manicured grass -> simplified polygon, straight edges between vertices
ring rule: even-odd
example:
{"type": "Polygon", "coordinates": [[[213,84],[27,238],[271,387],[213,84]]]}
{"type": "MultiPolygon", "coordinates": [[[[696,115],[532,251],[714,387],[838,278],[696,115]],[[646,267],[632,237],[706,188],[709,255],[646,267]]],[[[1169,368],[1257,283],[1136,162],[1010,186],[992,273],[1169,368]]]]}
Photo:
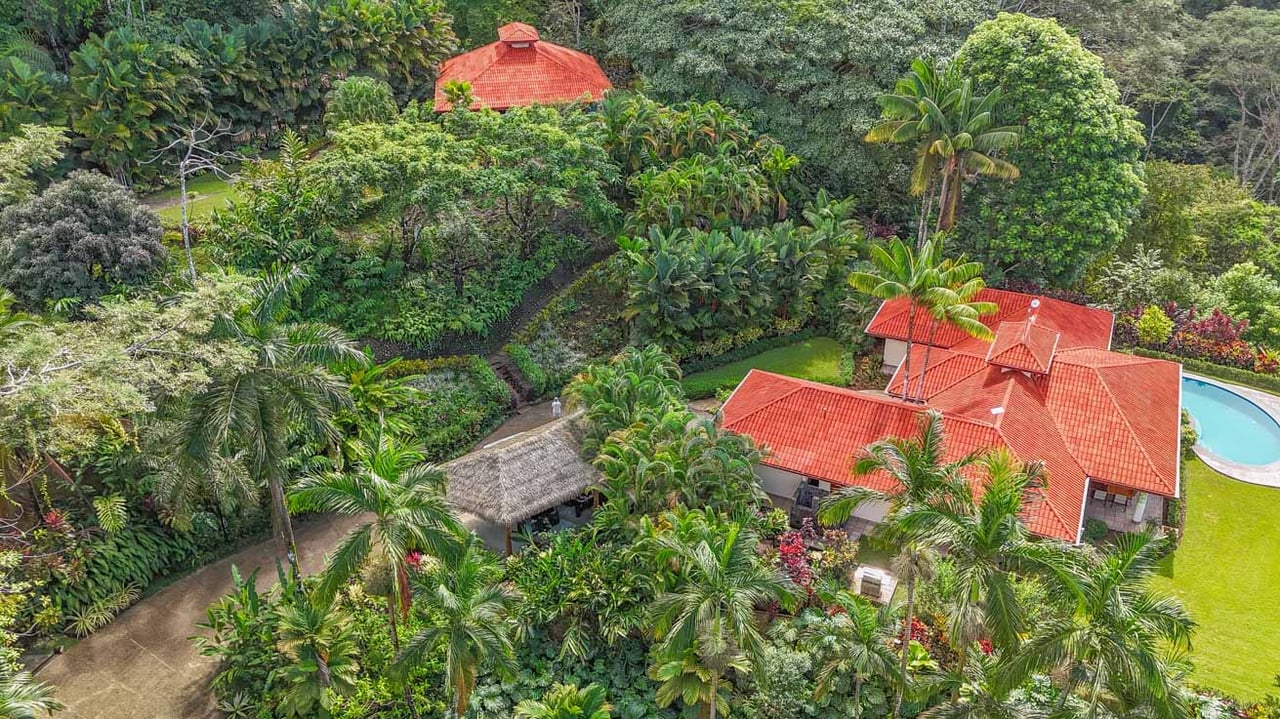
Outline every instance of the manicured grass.
{"type": "MultiPolygon", "coordinates": [[[[188,180],[188,193],[195,196],[189,201],[188,210],[193,222],[206,218],[215,210],[225,208],[235,194],[234,186],[210,173],[188,180]]],[[[179,198],[180,192],[176,187],[167,189],[143,198],[144,203],[156,209],[165,227],[176,227],[180,224],[181,212],[179,198]]]]}
{"type": "Polygon", "coordinates": [[[750,369],[754,368],[814,381],[836,384],[841,383],[840,360],[842,348],[834,339],[817,337],[795,344],[766,351],[760,354],[718,368],[689,375],[683,379],[685,394],[691,398],[711,397],[720,389],[732,389],[738,385],[750,369]]]}
{"type": "Polygon", "coordinates": [[[1194,459],[1186,467],[1188,509],[1184,539],[1174,555],[1166,560],[1153,584],[1180,597],[1198,624],[1191,655],[1196,667],[1191,682],[1225,692],[1241,700],[1254,701],[1275,690],[1273,682],[1280,669],[1280,519],[1280,490],[1234,481],[1194,459]]]}

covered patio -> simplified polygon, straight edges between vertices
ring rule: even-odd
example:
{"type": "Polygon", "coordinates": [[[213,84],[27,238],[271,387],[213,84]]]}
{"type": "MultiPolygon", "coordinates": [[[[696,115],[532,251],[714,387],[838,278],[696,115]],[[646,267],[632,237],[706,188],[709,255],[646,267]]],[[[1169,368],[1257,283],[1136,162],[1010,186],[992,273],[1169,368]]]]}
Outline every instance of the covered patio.
{"type": "Polygon", "coordinates": [[[1085,517],[1103,521],[1111,530],[1119,532],[1135,532],[1149,526],[1162,524],[1165,512],[1165,499],[1161,496],[1090,480],[1085,507],[1085,517]]]}
{"type": "Polygon", "coordinates": [[[591,500],[584,493],[599,481],[599,474],[581,455],[581,442],[585,432],[580,414],[575,414],[490,444],[443,465],[448,479],[446,496],[456,506],[500,530],[507,554],[514,550],[512,532],[527,519],[535,531],[555,529],[564,525],[578,525],[589,521],[591,500]]]}

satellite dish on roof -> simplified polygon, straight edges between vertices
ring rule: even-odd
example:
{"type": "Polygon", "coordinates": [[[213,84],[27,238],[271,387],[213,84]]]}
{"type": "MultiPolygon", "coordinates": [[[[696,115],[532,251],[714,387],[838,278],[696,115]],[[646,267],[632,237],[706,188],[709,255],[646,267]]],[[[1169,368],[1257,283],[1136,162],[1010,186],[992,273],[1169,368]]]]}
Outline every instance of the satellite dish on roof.
{"type": "Polygon", "coordinates": [[[1040,298],[1036,298],[1031,300],[1030,307],[1033,309],[1037,309],[1041,304],[1040,298]]]}

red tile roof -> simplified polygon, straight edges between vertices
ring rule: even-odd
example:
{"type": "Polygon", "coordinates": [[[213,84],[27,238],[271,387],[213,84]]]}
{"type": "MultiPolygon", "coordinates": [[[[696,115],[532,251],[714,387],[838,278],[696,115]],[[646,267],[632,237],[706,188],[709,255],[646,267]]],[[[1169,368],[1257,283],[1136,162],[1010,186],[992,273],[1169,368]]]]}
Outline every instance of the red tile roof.
{"type": "Polygon", "coordinates": [[[611,84],[594,58],[581,52],[540,40],[536,28],[522,23],[511,23],[498,29],[499,40],[445,61],[436,83],[435,111],[449,111],[451,107],[444,93],[445,83],[454,80],[469,82],[475,101],[472,108],[506,109],[513,106],[565,103],[587,98],[593,101],[599,100],[611,84]]]}
{"type": "MultiPolygon", "coordinates": [[[[992,343],[940,328],[931,349],[924,345],[929,327],[918,327],[910,358],[910,395],[919,397],[921,372],[928,354],[923,395],[926,405],[943,412],[950,449],[958,455],[985,447],[1006,446],[1024,461],[1044,460],[1050,480],[1042,505],[1029,510],[1029,524],[1037,534],[1076,541],[1089,479],[1170,497],[1178,495],[1181,365],[1108,351],[1112,318],[1107,312],[1042,298],[1033,323],[1026,320],[1034,296],[985,289],[978,299],[997,303],[1000,309],[987,321],[997,334],[992,343]]],[[[853,458],[866,444],[892,436],[914,436],[921,405],[754,371],[740,385],[722,411],[726,428],[750,435],[772,451],[766,464],[838,484],[860,483],[882,490],[890,480],[852,477],[853,458]]],[[[905,303],[885,303],[867,331],[882,337],[905,339],[905,303]]],[[[902,395],[907,363],[901,363],[886,392],[902,395]]]]}
{"type": "MultiPolygon", "coordinates": [[[[889,437],[915,437],[923,407],[872,394],[824,385],[752,369],[722,410],[724,428],[750,436],[768,452],[764,464],[843,486],[856,484],[887,492],[897,489],[892,480],[883,474],[853,477],[851,465],[867,444],[889,437]]],[[[1039,499],[1028,504],[1026,518],[1031,529],[1038,534],[1074,542],[1078,539],[1085,479],[1083,471],[1070,460],[1070,455],[1050,438],[1020,433],[1011,443],[996,423],[944,415],[947,461],[955,460],[976,451],[1008,446],[1023,461],[1048,458],[1042,455],[1052,454],[1059,460],[1051,470],[1047,489],[1036,492],[1039,499]]]]}
{"type": "MultiPolygon", "coordinates": [[[[1030,313],[1032,300],[1038,300],[1040,305],[1034,312],[1037,324],[1054,329],[1061,334],[1058,345],[1059,350],[1083,347],[1109,348],[1113,318],[1109,312],[1049,298],[1002,290],[987,288],[976,294],[975,301],[995,303],[999,308],[997,312],[979,319],[993,331],[1003,322],[1025,322],[1030,313]]],[[[880,338],[906,340],[909,304],[904,298],[883,303],[866,329],[868,335],[880,338]]],[[[939,327],[932,342],[937,347],[950,348],[971,338],[961,330],[952,326],[939,327]]],[[[915,341],[924,342],[929,340],[928,319],[918,312],[913,333],[915,341]]]]}
{"type": "Polygon", "coordinates": [[[1030,320],[1020,322],[1003,322],[999,324],[994,340],[991,344],[986,358],[988,363],[1008,368],[1042,374],[1048,373],[1060,336],[1059,332],[1041,326],[1030,320]]]}

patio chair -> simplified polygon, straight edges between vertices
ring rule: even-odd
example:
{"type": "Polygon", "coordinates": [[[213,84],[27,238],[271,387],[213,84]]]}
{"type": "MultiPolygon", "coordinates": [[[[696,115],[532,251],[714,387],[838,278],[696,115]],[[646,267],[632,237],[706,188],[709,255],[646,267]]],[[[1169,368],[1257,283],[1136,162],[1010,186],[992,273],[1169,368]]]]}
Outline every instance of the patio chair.
{"type": "Polygon", "coordinates": [[[1125,508],[1129,503],[1129,497],[1122,495],[1115,495],[1114,502],[1118,505],[1125,508]]]}
{"type": "Polygon", "coordinates": [[[1093,491],[1093,499],[1100,501],[1106,501],[1107,497],[1107,493],[1106,490],[1099,489],[1093,491]]]}

